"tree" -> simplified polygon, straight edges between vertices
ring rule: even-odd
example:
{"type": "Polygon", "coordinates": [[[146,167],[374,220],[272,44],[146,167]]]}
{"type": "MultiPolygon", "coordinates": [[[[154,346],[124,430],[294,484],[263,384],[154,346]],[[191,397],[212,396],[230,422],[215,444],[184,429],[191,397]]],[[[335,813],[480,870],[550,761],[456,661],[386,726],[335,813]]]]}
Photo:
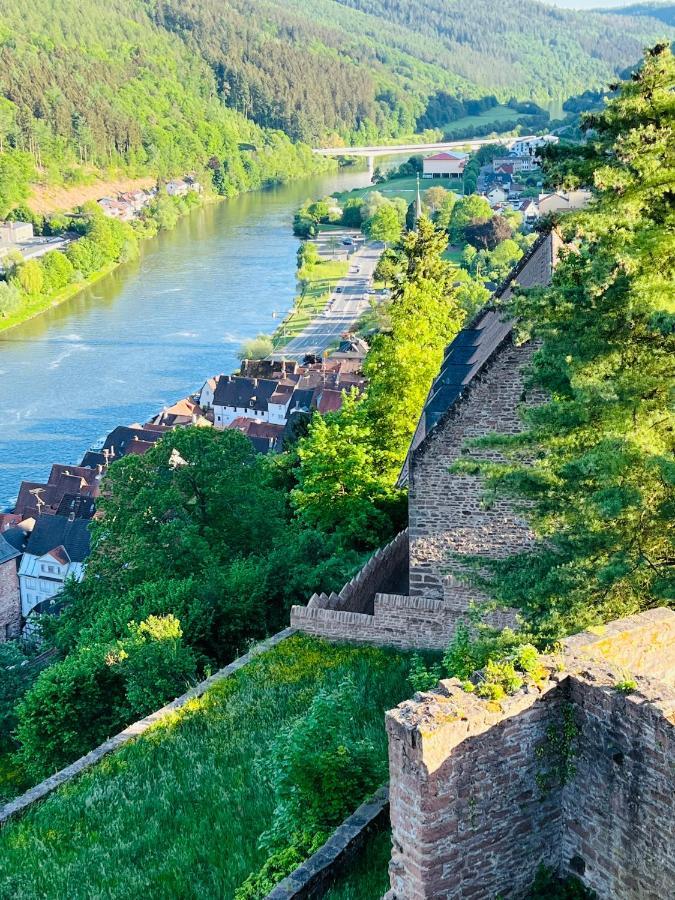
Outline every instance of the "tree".
{"type": "Polygon", "coordinates": [[[514,234],[511,225],[501,216],[495,215],[486,221],[480,220],[473,220],[465,227],[464,231],[466,240],[475,247],[493,251],[501,242],[511,238],[514,234]]]}
{"type": "Polygon", "coordinates": [[[364,370],[369,380],[367,403],[378,464],[387,479],[395,480],[406,453],[431,383],[438,371],[445,347],[460,328],[464,315],[457,301],[454,285],[454,267],[441,257],[447,245],[447,236],[436,229],[429,219],[423,216],[418,223],[418,230],[405,234],[398,256],[398,273],[394,275],[391,302],[388,310],[391,323],[389,332],[376,336],[366,361],[364,370]]]}
{"type": "Polygon", "coordinates": [[[448,197],[449,193],[446,189],[440,186],[435,186],[425,190],[423,198],[429,212],[432,217],[442,208],[448,197]]]}
{"type": "Polygon", "coordinates": [[[26,294],[30,296],[37,296],[42,292],[44,281],[41,264],[36,260],[29,260],[18,267],[12,279],[21,290],[26,294]]]}
{"type": "Polygon", "coordinates": [[[472,223],[482,221],[487,221],[492,217],[493,213],[486,198],[475,195],[460,197],[454,206],[450,223],[450,239],[453,244],[463,243],[465,239],[465,228],[472,223]]]}
{"type": "Polygon", "coordinates": [[[401,235],[402,225],[396,208],[391,204],[387,204],[379,207],[373,215],[365,223],[364,228],[366,235],[372,240],[380,241],[386,244],[396,242],[401,235]]]}
{"type": "Polygon", "coordinates": [[[145,715],[186,690],[196,678],[196,661],[193,653],[182,644],[182,633],[178,622],[172,615],[162,618],[150,617],[139,625],[130,622],[125,639],[109,644],[95,644],[81,649],[43,671],[18,704],[16,733],[20,746],[17,756],[28,773],[35,778],[45,777],[82,755],[138,717],[145,715]]]}
{"type": "Polygon", "coordinates": [[[343,207],[342,223],[345,227],[354,228],[361,228],[362,220],[361,212],[364,202],[361,198],[351,198],[346,201],[343,207]]]}
{"type": "Polygon", "coordinates": [[[16,285],[8,283],[4,281],[0,281],[0,316],[7,317],[18,308],[21,302],[21,294],[16,285]]]}
{"type": "Polygon", "coordinates": [[[271,336],[261,333],[254,338],[243,343],[237,353],[237,357],[241,360],[248,359],[256,360],[265,358],[273,352],[274,348],[273,342],[271,336]]]}
{"type": "Polygon", "coordinates": [[[592,177],[597,197],[589,209],[564,222],[565,234],[576,245],[563,254],[551,287],[517,294],[505,311],[519,320],[521,331],[542,342],[531,367],[530,386],[548,396],[548,401],[524,411],[526,431],[519,439],[504,437],[494,441],[510,457],[506,465],[479,465],[488,479],[488,487],[523,501],[537,540],[531,550],[487,565],[487,575],[477,580],[501,602],[517,607],[544,637],[554,637],[663,603],[672,595],[673,545],[667,534],[675,503],[672,412],[670,401],[675,357],[673,295],[675,256],[670,235],[675,225],[673,127],[675,120],[675,65],[670,48],[664,45],[647,52],[642,68],[624,84],[602,113],[586,119],[591,143],[580,150],[576,166],[572,154],[563,148],[564,176],[554,153],[547,165],[556,177],[592,177]]]}
{"type": "Polygon", "coordinates": [[[454,192],[448,191],[440,207],[437,211],[434,217],[434,222],[438,227],[447,231],[449,230],[451,220],[454,207],[459,198],[454,192]]]}

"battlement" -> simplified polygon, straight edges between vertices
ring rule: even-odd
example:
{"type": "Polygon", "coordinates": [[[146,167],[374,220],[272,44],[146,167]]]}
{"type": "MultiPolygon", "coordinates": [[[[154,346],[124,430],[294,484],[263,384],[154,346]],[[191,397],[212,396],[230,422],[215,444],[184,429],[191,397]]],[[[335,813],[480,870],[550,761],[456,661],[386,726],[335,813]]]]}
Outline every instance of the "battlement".
{"type": "Polygon", "coordinates": [[[391,818],[393,829],[390,897],[408,900],[436,897],[489,900],[495,896],[516,897],[529,886],[540,863],[579,877],[604,900],[655,900],[669,896],[675,881],[675,862],[672,851],[675,828],[675,811],[672,800],[672,761],[675,750],[675,612],[661,608],[612,623],[597,632],[585,632],[566,641],[561,656],[542,659],[548,675],[539,688],[529,687],[497,704],[466,693],[456,679],[442,681],[435,691],[418,695],[388,713],[391,818]]]}

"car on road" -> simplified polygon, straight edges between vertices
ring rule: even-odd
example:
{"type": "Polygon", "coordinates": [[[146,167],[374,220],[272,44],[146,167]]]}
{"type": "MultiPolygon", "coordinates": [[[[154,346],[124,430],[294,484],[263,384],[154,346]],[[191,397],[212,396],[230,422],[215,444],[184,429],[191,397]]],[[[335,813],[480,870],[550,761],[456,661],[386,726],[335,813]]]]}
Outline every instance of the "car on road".
{"type": "Polygon", "coordinates": [[[335,293],[341,293],[343,292],[343,288],[339,286],[335,288],[335,293]]]}
{"type": "Polygon", "coordinates": [[[352,246],[354,242],[351,238],[347,238],[342,240],[342,244],[346,246],[352,246]]]}

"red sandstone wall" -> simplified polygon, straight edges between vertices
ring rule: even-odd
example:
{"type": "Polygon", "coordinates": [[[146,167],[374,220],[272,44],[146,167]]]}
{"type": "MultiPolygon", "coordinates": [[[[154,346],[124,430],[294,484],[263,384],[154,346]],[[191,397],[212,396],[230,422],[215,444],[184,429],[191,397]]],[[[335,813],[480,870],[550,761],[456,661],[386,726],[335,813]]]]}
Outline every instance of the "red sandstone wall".
{"type": "Polygon", "coordinates": [[[576,776],[565,789],[563,802],[564,830],[562,861],[564,869],[579,876],[594,889],[602,900],[664,900],[675,897],[675,713],[675,691],[640,683],[640,693],[624,695],[612,685],[594,683],[585,677],[570,676],[571,694],[580,731],[576,776]]]}
{"type": "Polygon", "coordinates": [[[481,554],[490,557],[500,557],[522,549],[530,540],[530,530],[505,499],[499,499],[486,509],[483,498],[484,488],[479,477],[449,473],[449,466],[459,458],[500,459],[499,454],[488,450],[464,449],[467,441],[494,432],[514,434],[522,430],[517,408],[525,400],[521,367],[531,359],[532,346],[517,347],[509,343],[484,374],[473,383],[466,399],[458,404],[454,415],[438,428],[414,455],[411,467],[409,502],[410,570],[410,595],[445,601],[458,613],[465,612],[471,600],[478,596],[476,591],[457,580],[456,576],[463,571],[461,564],[451,558],[453,554],[481,554]]]}
{"type": "Polygon", "coordinates": [[[446,696],[422,695],[420,701],[403,704],[387,715],[390,764],[390,804],[393,833],[393,850],[390,868],[392,896],[398,900],[491,900],[495,897],[513,898],[530,885],[535,868],[541,863],[558,867],[561,831],[560,790],[542,798],[535,778],[541,766],[536,751],[544,740],[547,727],[563,700],[563,690],[552,682],[544,693],[510,698],[502,710],[463,692],[456,682],[441,682],[446,696]]]}
{"type": "Polygon", "coordinates": [[[19,585],[15,560],[10,560],[0,565],[0,642],[8,638],[19,636],[21,622],[19,585]]]}

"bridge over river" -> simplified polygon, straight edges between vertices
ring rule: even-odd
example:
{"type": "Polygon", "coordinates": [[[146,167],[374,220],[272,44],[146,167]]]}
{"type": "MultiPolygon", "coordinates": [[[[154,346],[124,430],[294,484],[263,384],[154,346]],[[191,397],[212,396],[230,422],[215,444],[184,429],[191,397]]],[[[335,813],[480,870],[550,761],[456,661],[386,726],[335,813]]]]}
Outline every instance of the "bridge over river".
{"type": "Polygon", "coordinates": [[[373,171],[375,158],[379,156],[433,152],[448,150],[475,150],[487,144],[498,144],[508,147],[512,146],[516,141],[534,139],[534,135],[503,136],[502,137],[478,138],[430,143],[413,143],[393,145],[387,145],[317,148],[313,148],[313,152],[319,155],[330,157],[358,157],[367,159],[369,170],[373,171]]]}

